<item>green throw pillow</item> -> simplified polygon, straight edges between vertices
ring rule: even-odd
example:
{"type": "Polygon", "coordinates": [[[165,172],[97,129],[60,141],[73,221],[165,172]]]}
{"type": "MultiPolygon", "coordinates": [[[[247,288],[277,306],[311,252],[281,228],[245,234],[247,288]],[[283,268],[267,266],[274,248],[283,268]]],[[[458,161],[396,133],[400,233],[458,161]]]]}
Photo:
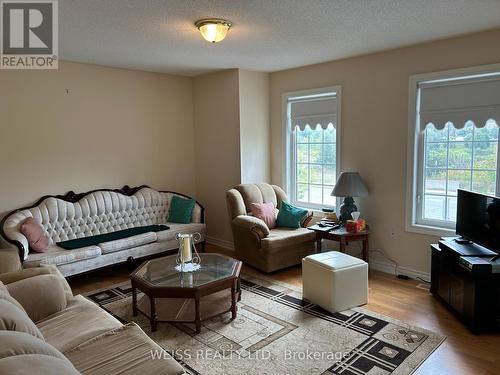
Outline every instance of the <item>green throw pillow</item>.
{"type": "Polygon", "coordinates": [[[168,220],[169,222],[180,223],[186,224],[191,222],[191,218],[193,209],[195,205],[196,201],[192,198],[188,199],[183,198],[174,195],[172,198],[169,211],[169,215],[168,220]]]}
{"type": "Polygon", "coordinates": [[[282,202],[279,212],[277,216],[277,226],[281,227],[300,228],[300,224],[301,220],[305,217],[308,212],[307,210],[294,206],[286,202],[282,202]]]}

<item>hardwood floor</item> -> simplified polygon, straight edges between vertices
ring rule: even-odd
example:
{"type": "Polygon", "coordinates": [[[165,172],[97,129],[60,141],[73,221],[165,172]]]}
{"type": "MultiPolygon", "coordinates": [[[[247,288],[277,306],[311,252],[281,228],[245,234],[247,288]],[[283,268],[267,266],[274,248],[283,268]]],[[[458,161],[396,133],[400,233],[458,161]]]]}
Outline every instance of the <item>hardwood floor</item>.
{"type": "MultiPolygon", "coordinates": [[[[370,271],[369,278],[369,303],[363,307],[375,312],[419,326],[447,336],[445,341],[427,360],[417,371],[418,375],[429,374],[449,375],[466,374],[474,375],[489,374],[500,374],[500,334],[488,334],[474,335],[459,321],[438,301],[429,293],[425,285],[413,280],[400,280],[391,275],[375,271],[370,271]]],[[[69,280],[75,294],[83,293],[129,280],[125,266],[100,272],[69,280]]],[[[268,275],[277,280],[298,286],[302,286],[301,267],[298,266],[268,275]]],[[[232,252],[207,244],[207,251],[223,253],[232,256],[232,252]]]]}

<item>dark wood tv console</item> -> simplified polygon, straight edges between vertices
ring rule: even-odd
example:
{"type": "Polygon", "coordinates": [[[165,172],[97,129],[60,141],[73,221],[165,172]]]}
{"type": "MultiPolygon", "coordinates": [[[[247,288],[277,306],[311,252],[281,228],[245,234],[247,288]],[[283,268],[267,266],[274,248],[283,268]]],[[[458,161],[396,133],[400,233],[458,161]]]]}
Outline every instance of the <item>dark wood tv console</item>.
{"type": "Polygon", "coordinates": [[[431,244],[432,263],[431,272],[431,292],[458,316],[473,333],[498,331],[500,325],[500,261],[490,261],[496,254],[476,244],[471,244],[469,248],[463,248],[470,245],[458,244],[451,239],[441,241],[437,244],[431,244]]]}

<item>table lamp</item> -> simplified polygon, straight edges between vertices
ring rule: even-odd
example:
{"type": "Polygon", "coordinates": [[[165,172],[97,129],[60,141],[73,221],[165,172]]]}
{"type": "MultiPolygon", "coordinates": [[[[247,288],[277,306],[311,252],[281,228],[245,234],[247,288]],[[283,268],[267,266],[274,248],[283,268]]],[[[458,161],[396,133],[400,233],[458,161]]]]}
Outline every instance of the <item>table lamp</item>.
{"type": "Polygon", "coordinates": [[[354,203],[353,197],[363,197],[368,196],[368,191],[358,172],[342,172],[339,177],[331,194],[333,196],[340,197],[344,197],[344,201],[340,207],[340,220],[345,223],[348,220],[352,220],[351,213],[357,211],[357,207],[354,203]]]}

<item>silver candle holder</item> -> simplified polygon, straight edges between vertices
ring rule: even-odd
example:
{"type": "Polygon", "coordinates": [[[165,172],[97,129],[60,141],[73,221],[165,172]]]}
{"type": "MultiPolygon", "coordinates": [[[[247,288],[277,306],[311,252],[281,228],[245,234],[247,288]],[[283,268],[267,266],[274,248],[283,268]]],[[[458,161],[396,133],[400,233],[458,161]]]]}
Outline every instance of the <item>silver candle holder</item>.
{"type": "Polygon", "coordinates": [[[201,262],[201,258],[198,253],[195,246],[196,242],[201,240],[201,233],[187,233],[183,234],[179,233],[176,234],[176,238],[179,242],[179,248],[176,260],[176,270],[180,272],[192,272],[198,270],[200,267],[201,262]]]}

